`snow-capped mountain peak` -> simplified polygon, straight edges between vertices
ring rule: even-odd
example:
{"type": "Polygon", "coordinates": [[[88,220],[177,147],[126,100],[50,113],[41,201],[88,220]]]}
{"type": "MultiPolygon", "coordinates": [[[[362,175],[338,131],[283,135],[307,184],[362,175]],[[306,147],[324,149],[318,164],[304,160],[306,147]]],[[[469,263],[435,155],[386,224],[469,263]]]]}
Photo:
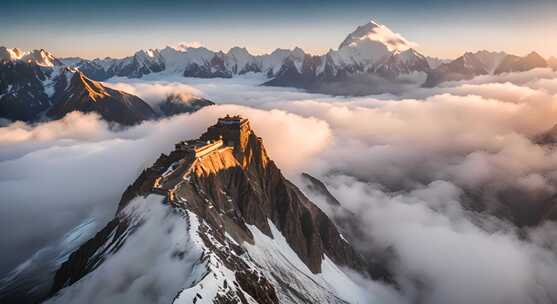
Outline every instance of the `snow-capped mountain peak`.
{"type": "Polygon", "coordinates": [[[24,52],[17,48],[10,49],[2,46],[1,48],[0,46],[0,60],[8,60],[6,61],[19,60],[24,54],[24,52]]]}
{"type": "Polygon", "coordinates": [[[2,46],[0,49],[0,60],[13,61],[19,60],[24,61],[29,63],[33,63],[43,67],[52,67],[55,65],[61,65],[61,62],[54,57],[51,53],[43,49],[38,50],[26,51],[22,51],[21,49],[15,48],[10,49],[2,46]]]}
{"type": "Polygon", "coordinates": [[[208,61],[216,54],[204,47],[195,47],[175,48],[167,47],[161,51],[161,54],[165,60],[167,66],[172,66],[174,65],[182,67],[190,63],[196,63],[200,64],[204,62],[208,61]]]}
{"type": "Polygon", "coordinates": [[[135,55],[139,57],[146,58],[154,58],[160,55],[158,50],[150,49],[146,49],[148,50],[142,50],[138,51],[135,55]]]}
{"type": "Polygon", "coordinates": [[[227,53],[227,55],[231,56],[240,57],[253,57],[245,47],[232,47],[227,53]]]}
{"type": "MultiPolygon", "coordinates": [[[[331,78],[362,73],[375,73],[380,68],[388,72],[389,77],[396,77],[416,71],[427,71],[429,67],[423,56],[411,48],[413,44],[384,25],[372,21],[360,26],[347,37],[338,50],[333,50],[322,56],[311,56],[298,46],[292,49],[278,49],[269,54],[253,55],[244,47],[234,47],[226,52],[210,50],[198,44],[181,44],[175,47],[168,47],[161,49],[149,49],[141,50],[130,56],[121,59],[63,60],[66,64],[75,66],[91,79],[102,81],[114,76],[135,78],[154,73],[176,74],[188,77],[208,78],[219,77],[228,78],[247,73],[262,73],[271,78],[297,77],[305,72],[304,79],[313,81],[320,77],[331,78]]],[[[4,57],[11,58],[20,55],[16,50],[4,50],[4,57]]],[[[48,64],[48,60],[38,60],[42,63],[48,64]]]]}
{"type": "Polygon", "coordinates": [[[256,70],[257,63],[255,61],[255,57],[249,53],[249,51],[244,47],[232,47],[225,55],[225,65],[235,73],[242,73],[246,72],[251,69],[256,70]]]}
{"type": "Polygon", "coordinates": [[[385,60],[394,54],[394,52],[401,52],[411,49],[415,44],[409,41],[399,34],[394,32],[387,27],[374,21],[371,21],[363,25],[357,27],[353,32],[348,35],[340,45],[338,51],[334,51],[330,53],[332,58],[336,65],[343,66],[355,66],[364,67],[364,69],[369,69],[373,66],[385,60]]]}
{"type": "Polygon", "coordinates": [[[397,57],[397,60],[401,61],[399,62],[407,63],[412,62],[416,60],[427,60],[426,57],[419,53],[415,50],[412,48],[403,51],[395,50],[392,54],[397,57]]]}
{"type": "Polygon", "coordinates": [[[295,47],[292,51],[292,55],[298,57],[304,56],[305,54],[305,52],[299,47],[295,47]]]}
{"type": "MultiPolygon", "coordinates": [[[[314,57],[298,47],[291,49],[277,49],[270,54],[253,55],[244,47],[232,47],[226,52],[210,50],[198,43],[182,43],[174,47],[141,50],[130,56],[119,59],[110,58],[89,60],[77,58],[67,58],[60,61],[44,50],[25,52],[18,49],[0,48],[0,61],[23,61],[43,67],[51,67],[57,65],[71,65],[77,67],[90,79],[102,81],[115,76],[133,78],[140,78],[145,75],[159,73],[198,78],[229,78],[248,73],[262,73],[269,79],[262,84],[274,86],[291,86],[328,93],[326,87],[347,87],[347,90],[335,90],[330,93],[344,95],[382,93],[385,87],[401,87],[405,89],[408,83],[431,86],[449,80],[468,79],[479,75],[505,73],[547,67],[548,63],[536,53],[521,57],[499,52],[480,51],[467,53],[452,61],[423,56],[414,48],[415,44],[384,25],[372,20],[358,27],[348,35],[336,50],[331,50],[324,55],[314,57]],[[355,90],[352,86],[336,85],[351,79],[357,82],[369,82],[378,77],[394,85],[363,85],[361,89],[355,90]]],[[[555,62],[550,66],[557,66],[555,62]]]]}
{"type": "Polygon", "coordinates": [[[356,30],[349,34],[339,46],[339,50],[347,46],[356,47],[362,44],[373,42],[382,44],[391,52],[396,50],[403,51],[413,47],[417,44],[409,41],[401,35],[390,30],[387,26],[378,23],[373,20],[363,25],[358,26],[356,30]]]}

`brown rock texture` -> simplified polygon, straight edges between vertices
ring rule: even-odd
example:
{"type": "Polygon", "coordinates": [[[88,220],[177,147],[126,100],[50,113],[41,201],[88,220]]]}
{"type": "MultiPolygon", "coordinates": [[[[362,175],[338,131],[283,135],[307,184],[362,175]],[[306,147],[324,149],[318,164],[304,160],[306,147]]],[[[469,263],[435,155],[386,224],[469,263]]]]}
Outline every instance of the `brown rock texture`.
{"type": "MultiPolygon", "coordinates": [[[[340,235],[335,224],[294,185],[283,176],[280,170],[269,157],[260,138],[252,131],[248,120],[237,120],[233,123],[227,124],[224,119],[210,128],[200,137],[199,143],[222,140],[225,145],[218,145],[211,152],[198,157],[193,156],[186,146],[177,145],[177,149],[168,155],[161,155],[153,166],[143,171],[134,183],[129,186],[123,194],[115,220],[72,255],[58,271],[52,291],[54,293],[78,280],[94,269],[89,265],[98,265],[97,255],[102,244],[116,241],[119,227],[129,227],[120,212],[133,198],[154,193],[167,195],[166,203],[177,210],[187,210],[198,216],[202,223],[199,233],[205,245],[223,261],[229,269],[234,270],[239,288],[261,303],[278,303],[275,288],[260,272],[250,268],[239,256],[244,252],[243,248],[227,240],[225,234],[230,235],[237,244],[254,243],[253,236],[248,226],[253,225],[269,237],[273,237],[269,223],[273,223],[285,238],[290,246],[313,273],[319,273],[325,254],[339,266],[346,266],[365,272],[369,270],[367,263],[340,235]],[[215,247],[215,242],[226,245],[215,247]]],[[[231,294],[218,300],[224,303],[242,295],[231,294]]]]}
{"type": "MultiPolygon", "coordinates": [[[[69,80],[69,87],[65,90],[57,89],[54,98],[54,104],[46,114],[53,119],[58,119],[70,112],[75,111],[79,111],[84,113],[95,112],[99,114],[102,118],[110,122],[115,122],[125,125],[132,125],[137,124],[145,120],[156,118],[157,115],[149,105],[138,97],[124,92],[108,88],[96,81],[87,78],[83,73],[76,71],[70,79],[62,79],[58,84],[66,84],[69,80]]],[[[63,73],[60,77],[66,77],[63,73]]]]}

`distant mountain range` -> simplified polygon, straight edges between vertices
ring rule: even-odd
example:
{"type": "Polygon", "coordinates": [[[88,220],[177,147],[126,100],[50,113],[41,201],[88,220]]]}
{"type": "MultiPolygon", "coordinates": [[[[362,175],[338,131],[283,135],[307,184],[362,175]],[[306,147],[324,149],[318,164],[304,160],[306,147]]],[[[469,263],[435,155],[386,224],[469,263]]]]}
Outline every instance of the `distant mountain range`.
{"type": "Polygon", "coordinates": [[[446,81],[452,81],[465,80],[482,75],[489,75],[516,72],[522,72],[537,68],[549,67],[549,63],[545,59],[535,52],[533,52],[523,57],[507,54],[503,52],[496,52],[481,51],[474,53],[466,53],[462,56],[450,62],[441,64],[435,69],[431,70],[424,86],[432,87],[446,81]]]}
{"type": "MultiPolygon", "coordinates": [[[[291,50],[278,49],[269,54],[252,56],[245,48],[235,47],[226,52],[209,50],[203,47],[184,47],[142,50],[129,57],[118,59],[109,58],[89,60],[76,57],[57,58],[46,50],[25,51],[0,47],[0,117],[16,120],[32,120],[58,115],[69,109],[79,109],[99,112],[99,107],[80,102],[67,105],[60,110],[45,111],[60,100],[53,100],[53,96],[65,96],[55,90],[61,86],[56,84],[59,75],[58,70],[76,71],[84,81],[103,81],[113,77],[140,78],[149,74],[158,75],[162,78],[168,75],[201,78],[229,78],[248,73],[262,73],[269,79],[263,85],[301,88],[309,91],[339,95],[364,95],[386,93],[399,93],[410,87],[433,87],[447,81],[467,80],[477,76],[526,71],[536,68],[550,67],[557,68],[557,58],[545,59],[535,52],[522,57],[500,52],[479,51],[474,53],[468,52],[452,61],[425,56],[414,49],[413,44],[384,25],[372,21],[359,27],[345,38],[337,49],[320,56],[310,55],[298,47],[291,50]]],[[[138,99],[121,100],[125,95],[112,91],[117,97],[110,99],[124,105],[126,118],[101,113],[105,118],[127,124],[137,122],[153,115],[137,110],[141,107],[138,99]]],[[[103,84],[98,84],[95,88],[102,88],[103,84]]],[[[199,98],[198,105],[204,104],[199,98]]],[[[154,112],[163,113],[154,108],[154,112]]]]}
{"type": "Polygon", "coordinates": [[[18,120],[30,122],[61,118],[70,112],[79,111],[84,113],[95,112],[107,121],[114,122],[124,125],[133,125],[143,121],[186,112],[192,112],[204,106],[213,104],[212,102],[202,98],[171,95],[155,105],[150,105],[138,97],[125,92],[109,88],[97,81],[88,78],[81,70],[64,64],[49,53],[43,50],[26,53],[20,51],[0,48],[0,54],[7,54],[19,59],[13,60],[3,60],[0,64],[0,117],[12,120],[18,120]]]}

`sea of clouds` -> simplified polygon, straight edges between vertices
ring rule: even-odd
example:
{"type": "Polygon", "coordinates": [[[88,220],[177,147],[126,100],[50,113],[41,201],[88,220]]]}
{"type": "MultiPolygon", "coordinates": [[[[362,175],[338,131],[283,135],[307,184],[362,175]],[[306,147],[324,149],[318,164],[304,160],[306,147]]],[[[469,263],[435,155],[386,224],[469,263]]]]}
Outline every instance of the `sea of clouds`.
{"type": "MultiPolygon", "coordinates": [[[[557,122],[557,74],[546,68],[528,72],[478,77],[469,81],[447,83],[435,89],[415,89],[398,96],[339,97],[308,93],[294,89],[262,87],[260,77],[251,75],[233,79],[192,79],[148,76],[142,79],[112,78],[107,85],[137,95],[153,104],[173,93],[204,97],[218,103],[197,112],[149,122],[126,129],[114,129],[93,114],[70,113],[61,120],[34,125],[17,122],[0,128],[0,230],[0,246],[3,250],[0,266],[0,277],[86,219],[93,217],[100,228],[112,217],[123,190],[162,153],[169,153],[177,141],[198,136],[219,117],[228,114],[240,114],[248,118],[257,135],[261,136],[269,153],[288,178],[301,185],[300,173],[308,172],[322,180],[345,208],[355,214],[364,234],[355,246],[363,250],[385,249],[394,253],[393,271],[399,284],[397,303],[555,303],[557,299],[557,225],[549,223],[528,227],[544,215],[534,212],[550,205],[557,192],[557,153],[553,148],[536,144],[533,139],[551,129],[557,122]]],[[[322,199],[312,196],[323,209],[327,208],[322,199]]]]}

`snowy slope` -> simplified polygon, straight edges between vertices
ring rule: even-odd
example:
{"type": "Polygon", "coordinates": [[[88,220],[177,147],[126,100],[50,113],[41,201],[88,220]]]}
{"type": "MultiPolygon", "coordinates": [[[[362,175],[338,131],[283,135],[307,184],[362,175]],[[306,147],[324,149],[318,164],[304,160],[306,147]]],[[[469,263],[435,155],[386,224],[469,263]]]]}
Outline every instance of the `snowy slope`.
{"type": "Polygon", "coordinates": [[[12,48],[12,49],[0,46],[0,61],[14,61],[19,60],[30,63],[33,63],[42,67],[52,67],[56,65],[62,65],[62,63],[58,60],[49,52],[43,49],[38,50],[24,51],[17,48],[12,48]]]}
{"type": "Polygon", "coordinates": [[[399,34],[395,33],[385,26],[374,21],[373,21],[358,27],[354,32],[350,33],[340,45],[338,49],[338,55],[333,56],[337,65],[348,64],[361,64],[365,66],[369,66],[375,64],[391,55],[396,51],[404,51],[410,48],[414,45],[399,34]]]}
{"type": "Polygon", "coordinates": [[[390,52],[397,50],[401,51],[406,50],[414,46],[415,44],[409,41],[399,34],[392,31],[386,26],[371,20],[371,21],[358,27],[354,32],[350,33],[340,45],[339,49],[346,47],[357,47],[363,45],[375,45],[379,47],[386,47],[390,52]]]}
{"type": "Polygon", "coordinates": [[[324,259],[322,273],[313,274],[291,248],[278,229],[270,222],[273,238],[267,236],[254,226],[248,226],[254,236],[254,244],[244,243],[240,245],[247,250],[242,254],[238,254],[230,247],[239,245],[230,237],[221,242],[200,228],[204,225],[197,215],[186,209],[177,209],[163,204],[164,197],[153,194],[148,196],[134,199],[123,211],[123,218],[130,223],[118,237],[113,231],[110,242],[97,251],[102,254],[102,261],[95,270],[76,283],[64,289],[46,303],[172,303],[214,303],[216,299],[225,298],[239,303],[242,296],[249,304],[258,302],[241,288],[236,275],[239,269],[231,269],[216,250],[221,250],[244,262],[245,270],[252,271],[262,278],[269,278],[274,286],[282,286],[287,281],[289,286],[277,289],[279,303],[374,303],[369,293],[350,278],[328,258],[324,259]],[[207,246],[200,233],[210,237],[211,247],[207,246]]]}
{"type": "MultiPolygon", "coordinates": [[[[275,286],[282,286],[285,281],[297,291],[303,291],[303,295],[307,303],[374,303],[375,299],[362,287],[358,285],[325,255],[322,267],[322,272],[318,274],[312,273],[291,248],[281,232],[270,222],[273,238],[269,237],[253,226],[248,226],[254,235],[255,245],[245,244],[250,258],[263,268],[268,277],[274,278],[275,286]]],[[[281,303],[299,303],[299,295],[292,293],[290,288],[283,288],[279,293],[279,299],[281,303]]]]}
{"type": "Polygon", "coordinates": [[[98,265],[96,269],[77,283],[65,289],[46,303],[170,303],[184,283],[193,275],[192,270],[201,257],[202,249],[190,238],[189,227],[187,220],[162,204],[163,196],[153,194],[147,197],[136,198],[122,213],[122,219],[128,223],[121,226],[124,230],[119,231],[113,230],[109,237],[109,241],[97,251],[97,255],[88,262],[98,265]]]}

